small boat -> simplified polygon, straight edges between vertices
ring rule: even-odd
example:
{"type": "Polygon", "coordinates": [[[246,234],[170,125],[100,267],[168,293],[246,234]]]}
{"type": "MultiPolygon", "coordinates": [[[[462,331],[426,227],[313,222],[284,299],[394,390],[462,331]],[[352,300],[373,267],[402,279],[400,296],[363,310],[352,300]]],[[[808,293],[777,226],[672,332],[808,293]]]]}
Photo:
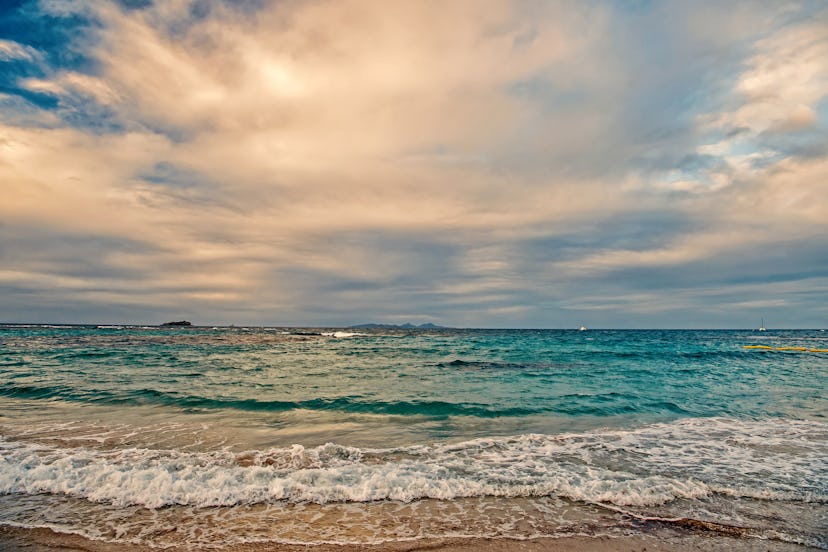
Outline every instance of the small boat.
{"type": "Polygon", "coordinates": [[[586,331],[587,329],[584,325],[580,325],[579,330],[580,331],[586,331]]]}
{"type": "Polygon", "coordinates": [[[764,320],[762,317],[760,327],[759,326],[758,331],[763,332],[761,331],[766,331],[766,329],[764,326],[764,320]]]}

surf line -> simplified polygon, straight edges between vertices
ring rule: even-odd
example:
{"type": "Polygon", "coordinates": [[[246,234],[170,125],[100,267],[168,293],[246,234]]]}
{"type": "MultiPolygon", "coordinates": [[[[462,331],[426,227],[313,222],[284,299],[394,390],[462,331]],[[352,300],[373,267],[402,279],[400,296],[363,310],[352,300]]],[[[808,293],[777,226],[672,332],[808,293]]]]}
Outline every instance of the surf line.
{"type": "Polygon", "coordinates": [[[811,348],[801,347],[774,347],[763,345],[746,345],[742,348],[749,349],[783,351],[811,352],[815,353],[828,353],[828,349],[811,348]]]}

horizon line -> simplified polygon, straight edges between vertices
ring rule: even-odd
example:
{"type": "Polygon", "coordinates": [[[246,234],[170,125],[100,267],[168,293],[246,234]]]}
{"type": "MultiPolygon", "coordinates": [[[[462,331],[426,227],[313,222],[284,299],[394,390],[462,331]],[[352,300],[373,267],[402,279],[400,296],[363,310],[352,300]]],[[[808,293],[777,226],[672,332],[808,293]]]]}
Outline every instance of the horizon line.
{"type": "MultiPolygon", "coordinates": [[[[211,328],[304,329],[374,329],[366,326],[407,329],[438,330],[491,330],[562,331],[567,330],[576,331],[761,331],[753,327],[590,327],[585,330],[575,326],[556,327],[486,327],[444,326],[433,322],[431,327],[408,323],[397,324],[391,323],[365,323],[346,325],[328,325],[256,324],[192,324],[188,326],[165,326],[161,323],[90,322],[10,322],[0,321],[0,326],[57,326],[80,327],[113,327],[192,328],[211,328]]],[[[825,331],[825,328],[815,327],[777,327],[773,328],[765,328],[764,332],[778,330],[817,331],[825,331]]]]}

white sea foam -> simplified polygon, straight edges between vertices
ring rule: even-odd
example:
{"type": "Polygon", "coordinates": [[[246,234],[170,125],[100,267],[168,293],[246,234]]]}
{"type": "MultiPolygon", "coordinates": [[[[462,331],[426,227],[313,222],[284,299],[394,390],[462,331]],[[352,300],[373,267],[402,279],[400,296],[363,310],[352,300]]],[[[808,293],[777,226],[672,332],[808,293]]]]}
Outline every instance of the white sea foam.
{"type": "Polygon", "coordinates": [[[368,335],[364,333],[354,332],[338,331],[333,332],[322,332],[321,336],[340,338],[347,338],[368,335]]]}
{"type": "Polygon", "coordinates": [[[550,496],[627,507],[655,506],[680,499],[698,499],[714,495],[821,503],[828,503],[828,424],[777,420],[748,422],[722,419],[692,419],[627,431],[610,431],[563,435],[524,435],[507,438],[490,438],[433,446],[416,446],[393,449],[362,449],[331,444],[309,448],[300,446],[238,453],[227,450],[200,452],[140,448],[106,449],[37,443],[15,440],[0,440],[0,493],[56,494],[119,506],[136,505],[151,509],[171,505],[204,507],[281,502],[318,504],[388,500],[407,502],[428,498],[451,499],[466,497],[531,497],[550,496]]]}

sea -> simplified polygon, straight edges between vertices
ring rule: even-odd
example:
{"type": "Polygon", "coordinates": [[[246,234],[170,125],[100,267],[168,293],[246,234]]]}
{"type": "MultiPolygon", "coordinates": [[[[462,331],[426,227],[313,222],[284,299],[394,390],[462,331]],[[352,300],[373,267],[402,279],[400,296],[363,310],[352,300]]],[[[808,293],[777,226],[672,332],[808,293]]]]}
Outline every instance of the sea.
{"type": "Polygon", "coordinates": [[[259,542],[364,544],[461,537],[521,539],[575,535],[606,536],[642,534],[661,526],[828,549],[828,351],[826,331],[526,330],[0,325],[0,525],[75,533],[91,539],[163,549],[183,545],[203,549],[259,542]]]}

